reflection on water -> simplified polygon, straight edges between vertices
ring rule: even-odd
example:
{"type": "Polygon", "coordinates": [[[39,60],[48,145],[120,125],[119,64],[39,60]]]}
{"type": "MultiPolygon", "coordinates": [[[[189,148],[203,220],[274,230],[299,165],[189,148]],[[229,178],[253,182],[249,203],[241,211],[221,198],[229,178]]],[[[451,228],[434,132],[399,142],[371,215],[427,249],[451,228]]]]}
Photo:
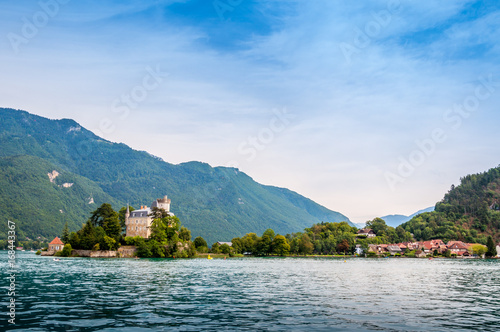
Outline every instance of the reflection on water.
{"type": "MultiPolygon", "coordinates": [[[[471,330],[500,331],[500,261],[472,260],[379,259],[338,259],[270,258],[168,260],[93,259],[69,258],[58,262],[29,253],[18,253],[20,272],[17,277],[17,328],[21,330],[42,331],[122,331],[277,330],[297,330],[352,331],[373,330],[396,331],[450,331],[471,330]]],[[[6,252],[1,252],[0,257],[2,280],[6,280],[7,260],[6,252]]],[[[0,324],[3,331],[8,325],[5,317],[0,324]]],[[[1,292],[7,293],[7,281],[1,292]]]]}

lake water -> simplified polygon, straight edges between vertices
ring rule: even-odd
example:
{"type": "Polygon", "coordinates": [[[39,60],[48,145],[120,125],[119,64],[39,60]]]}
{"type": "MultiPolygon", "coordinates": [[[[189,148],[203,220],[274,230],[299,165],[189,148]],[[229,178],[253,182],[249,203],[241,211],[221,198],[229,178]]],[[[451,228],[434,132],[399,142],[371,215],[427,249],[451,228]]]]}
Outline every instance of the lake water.
{"type": "Polygon", "coordinates": [[[285,331],[290,330],[313,331],[368,331],[372,330],[395,331],[500,331],[500,260],[488,260],[368,259],[302,258],[250,258],[219,260],[196,259],[184,260],[67,258],[58,262],[49,257],[41,257],[25,252],[17,254],[19,270],[16,281],[16,328],[7,323],[8,297],[7,252],[1,250],[2,308],[0,330],[47,331],[188,331],[210,330],[285,331]]]}

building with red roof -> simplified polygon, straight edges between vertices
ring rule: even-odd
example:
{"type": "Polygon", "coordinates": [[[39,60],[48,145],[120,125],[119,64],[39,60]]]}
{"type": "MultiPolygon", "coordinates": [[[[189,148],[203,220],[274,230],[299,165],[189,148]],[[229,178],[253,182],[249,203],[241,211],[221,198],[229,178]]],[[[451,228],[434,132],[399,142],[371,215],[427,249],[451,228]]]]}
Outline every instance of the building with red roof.
{"type": "Polygon", "coordinates": [[[52,252],[54,253],[63,249],[64,245],[64,243],[57,237],[56,237],[49,243],[48,252],[52,252]]]}

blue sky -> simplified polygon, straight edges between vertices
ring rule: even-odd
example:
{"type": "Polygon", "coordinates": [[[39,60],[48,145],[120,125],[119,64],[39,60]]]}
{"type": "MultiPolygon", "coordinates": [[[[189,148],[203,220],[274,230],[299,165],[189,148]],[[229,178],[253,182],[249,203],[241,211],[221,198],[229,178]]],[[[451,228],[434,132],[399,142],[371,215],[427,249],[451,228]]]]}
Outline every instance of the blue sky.
{"type": "Polygon", "coordinates": [[[247,0],[193,1],[41,1],[0,2],[0,106],[20,109],[51,118],[72,118],[100,136],[152,153],[171,163],[199,160],[215,166],[237,166],[261,183],[290,188],[358,222],[393,213],[409,214],[432,205],[463,175],[487,170],[500,164],[499,124],[500,78],[500,4],[494,1],[372,1],[368,2],[336,1],[253,1],[247,0]]]}

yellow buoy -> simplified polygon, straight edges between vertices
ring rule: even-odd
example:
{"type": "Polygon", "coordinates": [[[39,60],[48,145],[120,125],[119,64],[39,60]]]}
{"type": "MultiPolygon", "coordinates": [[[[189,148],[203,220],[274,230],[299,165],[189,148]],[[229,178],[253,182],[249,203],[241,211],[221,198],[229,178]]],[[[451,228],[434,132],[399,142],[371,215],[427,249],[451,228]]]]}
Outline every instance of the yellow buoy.
{"type": "Polygon", "coordinates": [[[209,254],[207,258],[209,259],[213,259],[212,258],[209,254]]]}

